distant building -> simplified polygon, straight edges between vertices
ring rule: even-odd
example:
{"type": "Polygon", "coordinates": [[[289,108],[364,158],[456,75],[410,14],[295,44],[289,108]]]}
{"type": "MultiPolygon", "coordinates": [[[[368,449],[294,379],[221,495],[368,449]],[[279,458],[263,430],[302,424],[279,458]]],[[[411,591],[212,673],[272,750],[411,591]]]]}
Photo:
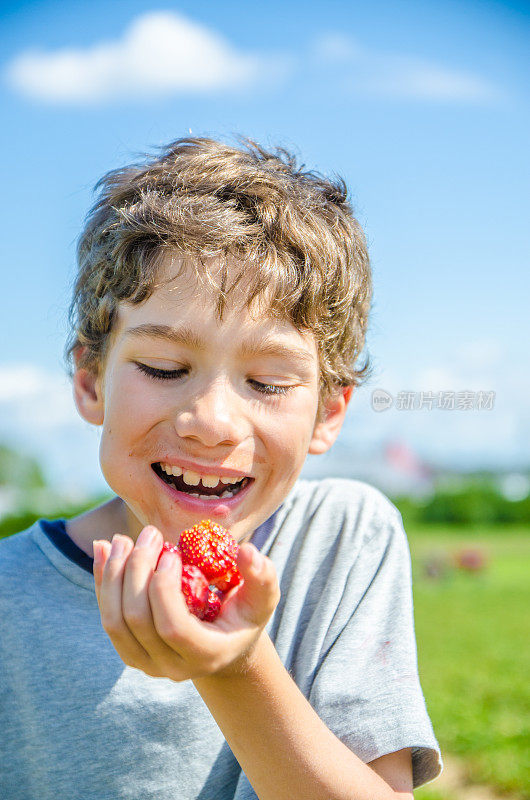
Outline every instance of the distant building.
{"type": "Polygon", "coordinates": [[[391,497],[408,496],[421,498],[430,496],[434,490],[435,470],[421,459],[404,441],[392,440],[371,451],[362,451],[354,446],[350,446],[342,442],[337,442],[327,454],[320,456],[309,456],[302,472],[302,477],[310,478],[333,477],[342,477],[360,480],[372,485],[391,497]]]}

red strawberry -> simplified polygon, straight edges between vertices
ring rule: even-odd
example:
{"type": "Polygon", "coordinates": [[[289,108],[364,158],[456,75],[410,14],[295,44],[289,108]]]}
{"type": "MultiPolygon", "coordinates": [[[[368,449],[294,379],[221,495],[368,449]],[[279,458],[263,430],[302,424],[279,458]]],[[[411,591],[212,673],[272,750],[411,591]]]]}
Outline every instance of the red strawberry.
{"type": "Polygon", "coordinates": [[[183,563],[193,565],[199,568],[205,576],[208,582],[223,592],[240,583],[242,579],[237,567],[237,556],[239,549],[237,543],[225,528],[209,520],[203,520],[192,527],[183,531],[180,536],[179,545],[183,563]]]}
{"type": "Polygon", "coordinates": [[[209,622],[213,621],[221,611],[222,593],[209,589],[206,607],[203,613],[202,619],[209,622]]]}
{"type": "Polygon", "coordinates": [[[168,542],[164,543],[159,559],[164,551],[176,552],[180,554],[182,559],[182,577],[181,586],[189,611],[200,619],[212,622],[220,612],[224,593],[241,582],[242,578],[238,570],[236,561],[239,548],[236,542],[227,530],[209,520],[203,520],[191,528],[183,531],[178,545],[168,542]]]}
{"type": "MultiPolygon", "coordinates": [[[[186,604],[191,613],[202,619],[204,614],[208,608],[208,602],[210,591],[208,583],[206,579],[200,570],[192,565],[184,565],[183,563],[182,568],[181,589],[185,597],[186,604]]],[[[157,562],[157,567],[163,552],[179,552],[178,546],[165,541],[157,562]]]]}
{"type": "Polygon", "coordinates": [[[199,569],[191,565],[183,565],[181,587],[183,593],[189,610],[196,616],[202,619],[205,613],[209,608],[208,604],[210,591],[207,580],[199,569]]]}
{"type": "Polygon", "coordinates": [[[157,567],[163,552],[168,552],[166,551],[179,553],[180,551],[179,546],[176,544],[169,542],[164,542],[162,550],[159,555],[158,561],[157,562],[157,567]]]}

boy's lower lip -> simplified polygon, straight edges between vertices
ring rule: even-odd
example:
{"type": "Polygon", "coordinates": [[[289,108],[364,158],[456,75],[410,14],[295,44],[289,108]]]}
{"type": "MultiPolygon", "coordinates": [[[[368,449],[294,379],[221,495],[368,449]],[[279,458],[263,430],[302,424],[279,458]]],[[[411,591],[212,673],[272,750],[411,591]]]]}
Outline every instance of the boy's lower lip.
{"type": "Polygon", "coordinates": [[[217,498],[207,501],[198,497],[193,497],[184,492],[179,491],[171,485],[167,483],[153,471],[156,479],[172,499],[175,502],[185,510],[207,518],[209,515],[218,518],[227,518],[241,502],[249,491],[254,482],[254,479],[249,480],[249,483],[231,498],[217,498]]]}

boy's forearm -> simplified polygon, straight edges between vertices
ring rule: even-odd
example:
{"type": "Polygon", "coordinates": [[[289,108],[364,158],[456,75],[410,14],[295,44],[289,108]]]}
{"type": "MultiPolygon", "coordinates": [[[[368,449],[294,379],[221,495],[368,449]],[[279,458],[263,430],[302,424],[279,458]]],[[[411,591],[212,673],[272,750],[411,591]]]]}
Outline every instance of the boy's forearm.
{"type": "Polygon", "coordinates": [[[196,688],[212,714],[260,800],[382,800],[391,800],[397,796],[386,782],[349,750],[325,725],[302,694],[284,667],[269,637],[263,633],[243,674],[225,676],[214,675],[194,680],[196,688]]]}

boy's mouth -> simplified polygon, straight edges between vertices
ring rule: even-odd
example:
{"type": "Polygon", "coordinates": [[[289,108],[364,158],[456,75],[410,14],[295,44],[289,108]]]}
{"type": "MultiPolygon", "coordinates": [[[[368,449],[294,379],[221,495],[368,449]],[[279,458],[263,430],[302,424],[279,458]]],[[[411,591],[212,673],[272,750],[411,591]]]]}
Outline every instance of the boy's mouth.
{"type": "Polygon", "coordinates": [[[158,462],[151,464],[152,469],[163,481],[177,490],[190,496],[208,500],[215,498],[220,499],[228,499],[235,496],[254,479],[247,476],[229,478],[210,475],[200,475],[190,470],[186,470],[163,463],[158,462]]]}

